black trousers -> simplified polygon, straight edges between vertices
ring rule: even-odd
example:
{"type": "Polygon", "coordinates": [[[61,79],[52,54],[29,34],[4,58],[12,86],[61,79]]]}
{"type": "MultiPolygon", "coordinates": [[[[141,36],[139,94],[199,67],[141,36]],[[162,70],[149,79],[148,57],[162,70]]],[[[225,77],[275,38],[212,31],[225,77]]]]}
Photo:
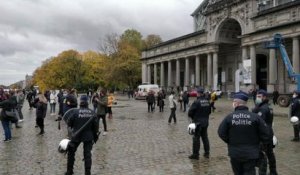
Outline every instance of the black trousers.
{"type": "Polygon", "coordinates": [[[193,137],[193,155],[195,156],[199,156],[200,146],[200,136],[201,138],[203,143],[205,154],[209,154],[210,150],[210,148],[208,136],[207,132],[208,126],[204,127],[200,126],[197,126],[195,130],[195,133],[193,137]]]}
{"type": "MultiPolygon", "coordinates": [[[[83,142],[83,150],[85,166],[85,175],[90,175],[91,173],[92,159],[91,155],[92,157],[91,151],[93,146],[93,142],[91,141],[87,141],[83,142]]],[[[77,150],[77,149],[81,142],[77,142],[71,141],[69,145],[68,152],[67,168],[67,172],[70,174],[74,173],[73,172],[73,168],[75,160],[75,154],[77,150]]]]}
{"type": "Polygon", "coordinates": [[[231,163],[234,174],[235,175],[256,175],[255,167],[257,160],[255,159],[241,159],[231,158],[231,163]]]}
{"type": "Polygon", "coordinates": [[[183,108],[184,106],[183,112],[187,111],[186,110],[186,109],[188,102],[184,101],[183,102],[183,108]]]}
{"type": "Polygon", "coordinates": [[[42,133],[43,131],[44,133],[44,118],[40,117],[37,117],[36,120],[37,127],[38,125],[39,127],[42,133]]]}
{"type": "Polygon", "coordinates": [[[164,106],[162,105],[159,106],[159,111],[162,112],[164,111],[164,106]]]}
{"type": "Polygon", "coordinates": [[[176,108],[171,108],[171,114],[170,114],[168,122],[171,123],[172,119],[174,120],[174,123],[176,123],[176,108]]]}
{"type": "Polygon", "coordinates": [[[154,103],[147,103],[148,105],[148,112],[153,112],[154,109],[153,104],[154,103]]]}
{"type": "Polygon", "coordinates": [[[98,117],[98,122],[100,122],[100,117],[102,120],[103,125],[104,129],[104,132],[107,132],[107,126],[106,119],[106,115],[97,115],[98,117]]]}
{"type": "Polygon", "coordinates": [[[299,131],[300,133],[299,129],[300,125],[299,124],[297,125],[293,125],[294,131],[294,138],[298,138],[299,140],[299,131]]]}
{"type": "Polygon", "coordinates": [[[266,157],[268,161],[264,160],[263,160],[261,165],[259,167],[259,175],[267,175],[267,164],[264,162],[268,162],[269,165],[270,175],[277,175],[276,164],[276,160],[273,150],[273,146],[271,142],[270,144],[266,144],[262,149],[262,150],[266,156],[264,156],[265,159],[266,157]]]}

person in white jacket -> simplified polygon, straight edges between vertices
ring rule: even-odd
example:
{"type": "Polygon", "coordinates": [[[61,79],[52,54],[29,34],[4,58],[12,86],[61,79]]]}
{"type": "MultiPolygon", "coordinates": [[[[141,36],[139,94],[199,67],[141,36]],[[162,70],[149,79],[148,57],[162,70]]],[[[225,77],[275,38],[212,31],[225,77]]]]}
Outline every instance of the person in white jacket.
{"type": "Polygon", "coordinates": [[[168,122],[170,124],[172,120],[172,118],[173,118],[175,125],[176,123],[176,102],[174,98],[174,93],[175,95],[174,91],[172,91],[170,96],[169,97],[169,106],[171,110],[171,112],[168,122]]]}
{"type": "Polygon", "coordinates": [[[55,90],[53,90],[50,95],[50,115],[55,115],[55,109],[57,100],[57,96],[55,90]]]}

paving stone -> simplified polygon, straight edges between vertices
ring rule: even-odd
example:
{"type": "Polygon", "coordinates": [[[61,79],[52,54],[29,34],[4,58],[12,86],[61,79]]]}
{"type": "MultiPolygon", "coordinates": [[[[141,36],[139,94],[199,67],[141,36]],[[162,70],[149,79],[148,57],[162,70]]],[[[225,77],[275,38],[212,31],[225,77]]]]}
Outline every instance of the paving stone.
{"type": "MultiPolygon", "coordinates": [[[[206,160],[203,156],[203,147],[201,144],[200,161],[189,160],[188,157],[191,153],[192,149],[192,138],[187,132],[187,127],[189,123],[187,113],[183,113],[179,108],[176,112],[178,123],[169,125],[167,122],[170,112],[166,103],[164,113],[158,112],[157,107],[154,113],[147,113],[147,105],[145,101],[128,100],[126,96],[117,96],[118,104],[113,107],[113,119],[107,119],[108,129],[108,134],[105,136],[101,136],[98,142],[94,147],[92,152],[93,156],[92,174],[119,175],[192,175],[200,174],[209,175],[231,175],[232,171],[227,153],[227,145],[221,141],[217,135],[217,129],[221,121],[228,113],[232,111],[231,102],[227,99],[219,99],[216,103],[217,111],[211,115],[210,124],[208,131],[211,149],[211,158],[206,160]]],[[[35,127],[35,110],[29,111],[28,104],[25,104],[23,111],[25,120],[21,124],[23,128],[17,130],[14,125],[12,130],[13,140],[8,143],[0,142],[0,174],[19,175],[45,175],[62,174],[66,171],[67,156],[58,153],[57,148],[59,141],[66,137],[66,126],[62,121],[61,126],[62,130],[57,130],[57,123],[54,116],[50,116],[48,112],[45,122],[45,130],[46,134],[43,136],[37,136],[39,129],[35,127]]],[[[293,135],[293,129],[287,118],[288,108],[281,108],[277,106],[273,108],[276,115],[274,121],[274,131],[279,140],[279,144],[275,151],[278,169],[279,174],[298,175],[300,166],[299,161],[300,154],[299,143],[289,142],[293,135]]],[[[83,174],[84,169],[82,144],[77,151],[74,169],[76,175],[83,174]]],[[[249,105],[253,108],[252,100],[249,105]]],[[[0,133],[4,134],[2,128],[0,133]]]]}

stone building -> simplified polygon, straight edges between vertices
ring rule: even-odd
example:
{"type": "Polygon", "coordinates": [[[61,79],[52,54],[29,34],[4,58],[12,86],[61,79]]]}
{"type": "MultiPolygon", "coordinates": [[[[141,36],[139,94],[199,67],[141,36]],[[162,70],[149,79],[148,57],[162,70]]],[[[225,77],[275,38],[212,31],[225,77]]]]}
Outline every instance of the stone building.
{"type": "Polygon", "coordinates": [[[278,33],[282,34],[288,54],[293,66],[295,72],[299,73],[300,66],[299,61],[300,11],[300,0],[204,0],[196,10],[192,14],[194,21],[194,33],[178,37],[162,43],[146,50],[142,54],[142,81],[158,84],[163,88],[172,87],[190,87],[203,86],[209,89],[219,89],[226,91],[248,90],[254,87],[264,89],[271,93],[276,88],[282,93],[288,93],[295,89],[296,85],[288,76],[279,52],[273,49],[265,49],[265,42],[272,40],[274,34],[278,33]]]}

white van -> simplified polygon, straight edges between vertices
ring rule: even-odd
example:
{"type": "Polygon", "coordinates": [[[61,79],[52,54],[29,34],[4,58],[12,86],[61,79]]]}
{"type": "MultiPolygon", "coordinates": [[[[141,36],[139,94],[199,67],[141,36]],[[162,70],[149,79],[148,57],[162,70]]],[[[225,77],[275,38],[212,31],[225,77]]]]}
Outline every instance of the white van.
{"type": "Polygon", "coordinates": [[[135,95],[135,99],[145,99],[149,92],[152,91],[154,92],[154,95],[156,98],[159,91],[160,90],[158,85],[156,84],[143,84],[138,86],[138,90],[136,94],[135,95]]]}

